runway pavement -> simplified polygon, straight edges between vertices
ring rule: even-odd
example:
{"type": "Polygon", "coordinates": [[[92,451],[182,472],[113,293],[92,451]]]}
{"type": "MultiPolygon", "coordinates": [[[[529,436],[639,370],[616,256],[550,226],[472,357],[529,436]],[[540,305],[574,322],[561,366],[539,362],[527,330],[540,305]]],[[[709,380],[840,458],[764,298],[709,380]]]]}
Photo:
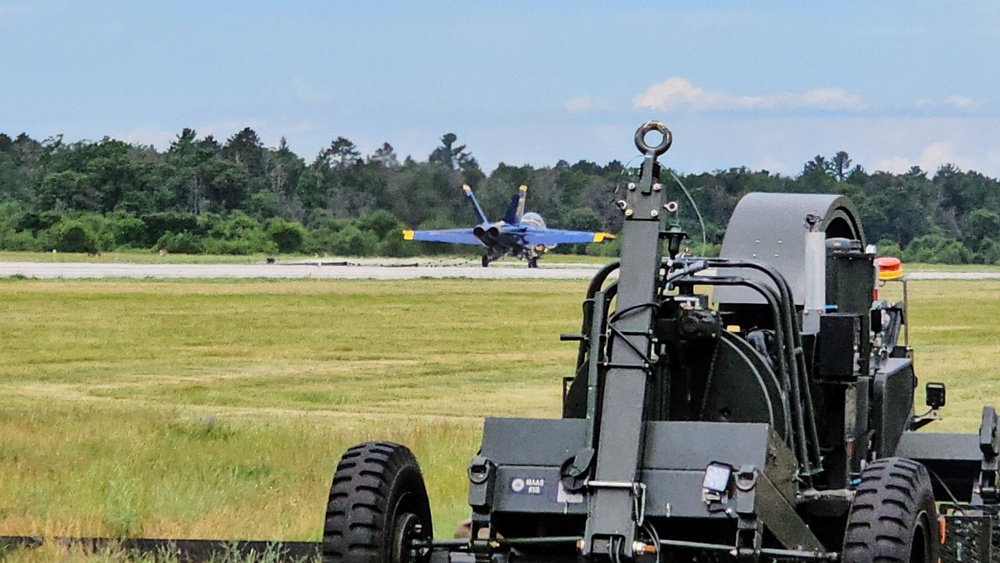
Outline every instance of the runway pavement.
{"type": "MultiPolygon", "coordinates": [[[[108,278],[143,279],[252,279],[256,278],[271,279],[382,279],[457,278],[484,279],[589,279],[599,269],[600,265],[570,264],[544,264],[534,269],[516,265],[496,265],[486,268],[475,266],[450,264],[432,265],[408,265],[398,262],[379,263],[374,260],[357,264],[341,263],[320,265],[303,263],[285,264],[164,264],[90,263],[0,262],[0,278],[18,275],[41,279],[85,279],[108,278]]],[[[1000,272],[923,272],[908,272],[908,278],[912,280],[989,280],[1000,279],[1000,272]]]]}

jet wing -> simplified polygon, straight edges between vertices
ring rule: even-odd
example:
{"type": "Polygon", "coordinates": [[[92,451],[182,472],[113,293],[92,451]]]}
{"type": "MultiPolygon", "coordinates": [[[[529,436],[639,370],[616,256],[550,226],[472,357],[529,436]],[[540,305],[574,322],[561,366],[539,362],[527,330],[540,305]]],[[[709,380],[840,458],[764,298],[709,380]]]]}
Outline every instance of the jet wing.
{"type": "Polygon", "coordinates": [[[423,231],[403,230],[404,240],[450,243],[460,244],[481,245],[483,244],[473,233],[473,229],[445,229],[441,230],[431,230],[423,231]]]}
{"type": "Polygon", "coordinates": [[[523,234],[523,239],[526,244],[533,245],[553,246],[559,244],[569,244],[599,242],[609,238],[614,238],[612,234],[601,232],[596,232],[575,231],[552,229],[529,229],[523,234]]]}

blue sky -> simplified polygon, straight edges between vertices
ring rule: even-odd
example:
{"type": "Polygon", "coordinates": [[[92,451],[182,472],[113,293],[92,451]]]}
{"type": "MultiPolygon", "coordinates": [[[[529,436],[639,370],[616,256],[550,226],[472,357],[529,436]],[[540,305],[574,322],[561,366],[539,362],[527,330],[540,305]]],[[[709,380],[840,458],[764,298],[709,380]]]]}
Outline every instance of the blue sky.
{"type": "Polygon", "coordinates": [[[282,137],[307,161],[338,136],[348,137],[366,154],[387,141],[403,156],[425,159],[445,132],[454,132],[488,172],[500,162],[552,166],[559,160],[630,160],[635,153],[631,134],[645,118],[667,121],[676,138],[666,162],[687,173],[744,165],[794,175],[815,155],[845,150],[868,170],[903,171],[916,164],[932,172],[945,161],[1000,177],[1000,3],[987,1],[781,2],[550,2],[98,1],[0,1],[0,131],[42,138],[61,133],[69,140],[115,137],[164,149],[184,126],[223,140],[248,125],[271,147],[282,137]]]}

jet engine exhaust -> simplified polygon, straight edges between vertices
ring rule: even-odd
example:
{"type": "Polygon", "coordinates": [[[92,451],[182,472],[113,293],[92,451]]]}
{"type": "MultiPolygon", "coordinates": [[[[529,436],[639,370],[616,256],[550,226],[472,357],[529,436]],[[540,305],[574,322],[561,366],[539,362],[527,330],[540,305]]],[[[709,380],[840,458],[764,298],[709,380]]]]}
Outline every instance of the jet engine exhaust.
{"type": "Polygon", "coordinates": [[[473,234],[487,246],[493,246],[497,241],[500,235],[500,229],[494,226],[488,228],[484,228],[480,226],[473,227],[473,234]]]}

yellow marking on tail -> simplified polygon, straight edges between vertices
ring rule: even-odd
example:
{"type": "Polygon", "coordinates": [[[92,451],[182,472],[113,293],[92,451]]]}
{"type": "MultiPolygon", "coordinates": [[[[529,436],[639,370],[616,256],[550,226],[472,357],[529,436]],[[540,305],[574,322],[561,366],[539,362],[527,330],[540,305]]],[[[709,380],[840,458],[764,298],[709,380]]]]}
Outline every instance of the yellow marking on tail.
{"type": "Polygon", "coordinates": [[[593,242],[602,242],[606,239],[614,239],[615,237],[613,234],[604,232],[596,232],[594,236],[593,242]]]}
{"type": "Polygon", "coordinates": [[[402,233],[405,241],[406,240],[413,240],[414,235],[414,231],[412,230],[403,230],[402,233]]]}

